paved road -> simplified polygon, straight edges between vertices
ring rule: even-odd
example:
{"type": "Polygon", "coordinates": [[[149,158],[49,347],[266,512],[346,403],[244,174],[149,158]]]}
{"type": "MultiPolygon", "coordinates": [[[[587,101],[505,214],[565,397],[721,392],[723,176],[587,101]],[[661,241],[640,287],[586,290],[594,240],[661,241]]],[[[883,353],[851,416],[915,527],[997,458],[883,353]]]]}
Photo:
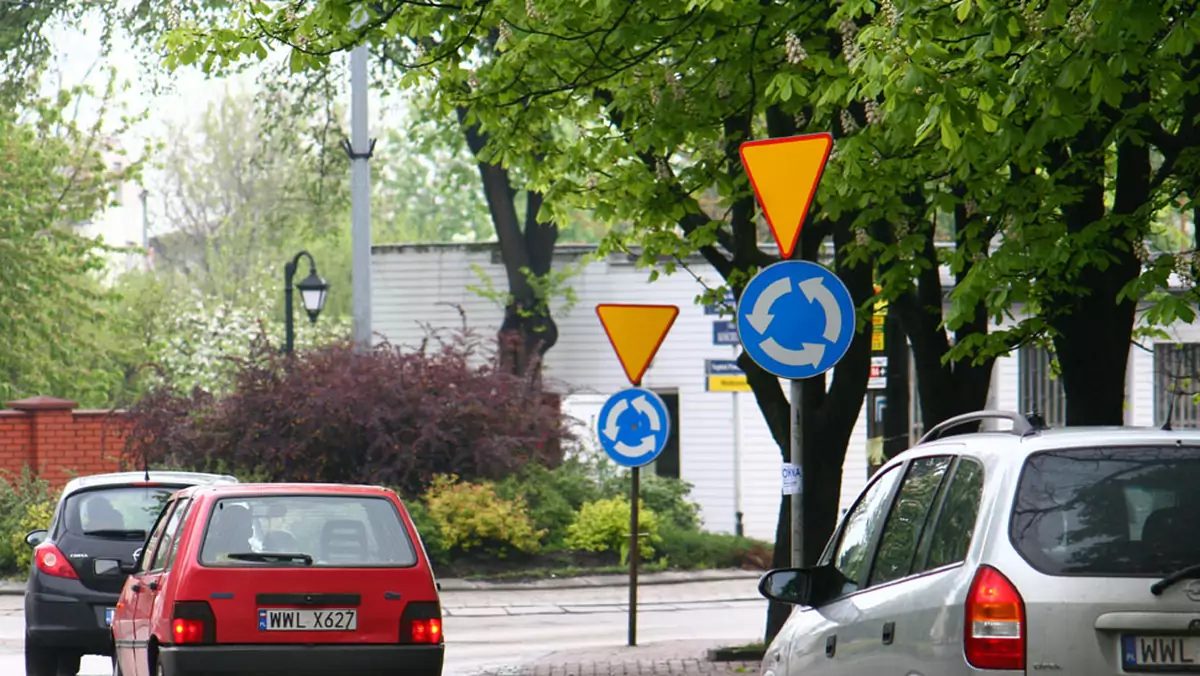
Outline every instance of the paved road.
{"type": "MultiPolygon", "coordinates": [[[[627,628],[626,589],[618,588],[570,590],[531,590],[480,592],[448,592],[443,595],[447,647],[446,676],[464,676],[526,664],[552,653],[567,651],[591,652],[625,645],[627,628]]],[[[689,639],[718,645],[749,642],[760,638],[765,617],[765,602],[756,596],[754,579],[643,587],[639,596],[639,644],[649,649],[664,642],[689,639]]],[[[17,676],[22,672],[23,622],[20,597],[0,597],[0,674],[17,676]]],[[[107,658],[86,657],[80,676],[107,676],[111,673],[107,658]]]]}

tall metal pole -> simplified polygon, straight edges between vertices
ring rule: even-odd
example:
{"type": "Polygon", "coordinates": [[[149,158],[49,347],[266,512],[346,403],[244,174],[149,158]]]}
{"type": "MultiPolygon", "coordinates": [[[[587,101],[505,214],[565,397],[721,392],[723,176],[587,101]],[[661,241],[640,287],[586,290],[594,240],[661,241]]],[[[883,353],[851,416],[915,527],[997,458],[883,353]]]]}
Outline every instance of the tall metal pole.
{"type": "Polygon", "coordinates": [[[284,286],[285,296],[285,341],[284,354],[290,354],[293,352],[295,335],[294,329],[293,306],[293,282],[297,266],[299,255],[294,259],[285,264],[284,286]]]}
{"type": "Polygon", "coordinates": [[[803,499],[804,489],[803,456],[803,380],[790,380],[790,412],[791,434],[790,461],[796,468],[799,474],[797,492],[790,496],[791,526],[791,563],[793,567],[801,567],[805,566],[803,547],[803,499]]]}
{"type": "Polygon", "coordinates": [[[638,569],[640,560],[640,534],[639,513],[640,491],[640,467],[632,467],[631,472],[631,507],[629,549],[628,561],[629,565],[629,602],[628,625],[628,646],[637,646],[638,569]]]}
{"type": "Polygon", "coordinates": [[[351,186],[352,192],[352,275],[353,335],[356,348],[361,351],[370,348],[372,331],[371,310],[371,239],[370,216],[370,173],[369,160],[374,144],[368,137],[367,47],[361,43],[351,51],[352,127],[351,148],[347,148],[352,164],[351,186]]]}

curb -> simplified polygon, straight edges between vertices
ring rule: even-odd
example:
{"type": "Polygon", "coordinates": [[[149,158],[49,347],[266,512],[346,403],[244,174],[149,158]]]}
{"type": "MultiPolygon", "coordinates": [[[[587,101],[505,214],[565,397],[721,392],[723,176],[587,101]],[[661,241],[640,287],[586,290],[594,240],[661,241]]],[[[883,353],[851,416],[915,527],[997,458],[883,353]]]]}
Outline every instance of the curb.
{"type": "MultiPolygon", "coordinates": [[[[480,592],[577,589],[627,587],[629,579],[626,575],[610,575],[602,575],[545,579],[522,582],[492,582],[450,578],[439,580],[441,592],[480,592]]],[[[759,579],[766,571],[725,569],[723,570],[676,571],[642,574],[638,577],[638,586],[657,586],[662,585],[759,579]]]]}
{"type": "MultiPolygon", "coordinates": [[[[608,588],[628,586],[628,577],[624,575],[597,575],[588,576],[546,579],[522,582],[491,582],[451,578],[439,579],[441,592],[488,592],[608,588]]],[[[650,586],[759,579],[765,571],[733,569],[722,570],[676,571],[643,574],[638,577],[638,586],[650,586]]],[[[0,582],[0,596],[23,596],[25,592],[25,582],[0,582]]]]}

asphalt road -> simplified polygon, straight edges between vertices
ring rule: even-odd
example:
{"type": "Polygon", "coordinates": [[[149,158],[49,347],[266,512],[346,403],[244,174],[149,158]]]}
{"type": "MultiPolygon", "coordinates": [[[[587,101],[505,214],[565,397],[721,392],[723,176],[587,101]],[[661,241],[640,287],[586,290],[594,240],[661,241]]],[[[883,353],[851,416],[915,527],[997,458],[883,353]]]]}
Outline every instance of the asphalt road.
{"type": "MultiPolygon", "coordinates": [[[[466,676],[489,668],[520,665],[550,653],[624,646],[627,638],[627,612],[615,603],[624,590],[613,589],[604,594],[599,589],[580,596],[558,591],[556,600],[548,602],[541,594],[512,593],[488,598],[474,595],[443,599],[448,611],[444,621],[447,645],[445,675],[466,676]]],[[[736,644],[760,639],[765,617],[766,602],[754,597],[752,583],[706,583],[648,587],[638,617],[638,643],[644,647],[667,641],[708,640],[716,644],[736,644]]],[[[0,597],[0,674],[18,676],[23,672],[23,625],[21,597],[0,597]]],[[[110,676],[111,670],[108,658],[84,657],[80,676],[110,676]]]]}

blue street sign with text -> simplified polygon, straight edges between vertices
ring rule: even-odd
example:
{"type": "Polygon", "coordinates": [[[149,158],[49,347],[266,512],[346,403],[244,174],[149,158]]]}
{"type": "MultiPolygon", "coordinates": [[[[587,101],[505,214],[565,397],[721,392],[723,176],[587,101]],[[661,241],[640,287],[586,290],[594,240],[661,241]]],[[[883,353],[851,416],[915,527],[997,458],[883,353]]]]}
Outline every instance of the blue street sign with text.
{"type": "Polygon", "coordinates": [[[740,341],[738,335],[735,322],[728,320],[718,320],[713,322],[713,345],[738,345],[740,341]]]}

